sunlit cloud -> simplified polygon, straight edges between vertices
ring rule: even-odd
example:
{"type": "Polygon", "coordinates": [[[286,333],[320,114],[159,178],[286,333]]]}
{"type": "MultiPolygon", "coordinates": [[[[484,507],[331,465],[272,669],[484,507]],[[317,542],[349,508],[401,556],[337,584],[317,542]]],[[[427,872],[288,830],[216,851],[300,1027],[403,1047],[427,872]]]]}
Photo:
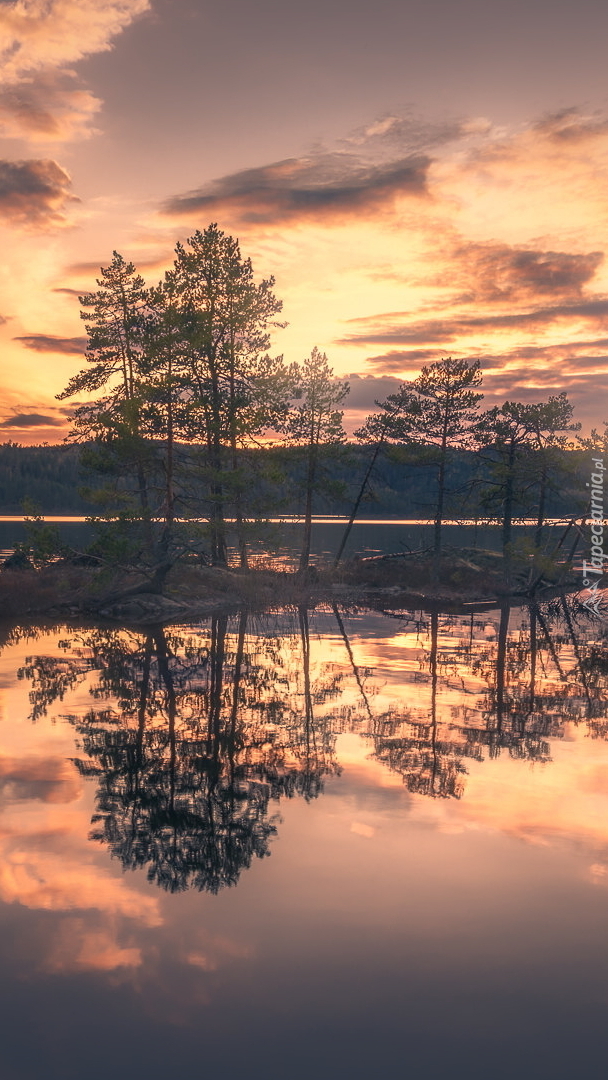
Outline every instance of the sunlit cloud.
{"type": "Polygon", "coordinates": [[[81,59],[88,55],[109,49],[112,38],[132,22],[134,18],[148,10],[150,0],[18,0],[12,3],[4,3],[0,12],[0,49],[3,59],[3,77],[6,82],[24,76],[31,71],[61,66],[81,59]]]}
{"type": "Polygon", "coordinates": [[[379,164],[372,164],[351,153],[319,153],[306,158],[290,159],[226,176],[201,189],[167,200],[163,208],[165,214],[176,217],[205,214],[209,216],[225,215],[236,222],[244,224],[290,222],[310,218],[340,219],[384,210],[397,195],[424,195],[426,191],[426,173],[431,160],[425,156],[414,156],[379,164]]]}
{"type": "Polygon", "coordinates": [[[55,911],[94,910],[109,916],[121,916],[131,918],[146,926],[158,926],[162,922],[156,898],[146,896],[127,886],[123,879],[110,877],[92,863],[83,864],[78,852],[66,852],[62,854],[47,850],[49,841],[40,836],[8,837],[3,844],[3,857],[0,872],[0,899],[6,903],[17,902],[27,908],[55,911]]]}
{"type": "Polygon", "coordinates": [[[77,200],[71,191],[71,180],[67,172],[53,160],[32,159],[23,161],[0,161],[0,217],[7,225],[38,229],[45,229],[66,224],[65,211],[68,205],[77,200]]]}
{"type": "Polygon", "coordinates": [[[58,75],[52,72],[39,75],[36,79],[0,89],[0,134],[7,138],[18,138],[42,141],[69,141],[76,138],[90,136],[96,132],[91,123],[103,104],[90,91],[75,84],[73,73],[58,75]]]}
{"type": "Polygon", "coordinates": [[[114,37],[150,8],[149,0],[19,0],[0,5],[0,54],[2,61],[0,80],[0,130],[7,136],[40,139],[65,139],[87,133],[91,119],[100,108],[100,102],[85,88],[79,86],[69,65],[90,55],[111,49],[114,37]]]}
{"type": "Polygon", "coordinates": [[[487,120],[464,120],[456,118],[433,120],[415,115],[411,110],[398,113],[389,113],[359,127],[340,141],[340,145],[351,150],[353,147],[377,158],[394,158],[406,154],[426,154],[439,148],[461,140],[472,133],[486,132],[492,127],[487,120]]]}
{"type": "Polygon", "coordinates": [[[427,195],[427,173],[432,161],[431,152],[466,135],[467,127],[459,119],[432,123],[410,116],[389,115],[359,129],[339,142],[334,150],[320,148],[304,156],[271,163],[224,176],[200,188],[168,199],[161,209],[166,216],[179,218],[204,214],[222,217],[247,226],[319,219],[339,222],[368,214],[387,213],[397,197],[427,195]]]}
{"type": "Polygon", "coordinates": [[[536,301],[540,297],[579,297],[584,287],[591,282],[604,258],[603,252],[597,251],[583,254],[540,250],[493,243],[469,243],[458,246],[451,256],[456,272],[460,271],[460,280],[456,283],[464,290],[462,299],[486,302],[536,301]]]}
{"type": "MultiPolygon", "coordinates": [[[[342,343],[359,342],[375,345],[381,344],[436,343],[439,347],[473,332],[517,329],[536,330],[565,321],[570,321],[578,324],[582,321],[589,326],[608,327],[608,299],[596,299],[574,304],[565,304],[513,313],[485,314],[447,317],[443,319],[433,319],[399,324],[399,315],[387,315],[386,327],[361,331],[341,339],[342,343]]],[[[381,323],[382,315],[370,320],[365,318],[364,323],[377,321],[381,323]]]]}
{"type": "Polygon", "coordinates": [[[121,945],[117,940],[117,931],[114,927],[99,929],[89,927],[83,919],[71,917],[63,919],[49,950],[49,954],[42,963],[43,969],[54,973],[87,970],[102,972],[113,972],[119,969],[141,967],[143,960],[141,947],[121,945]]]}

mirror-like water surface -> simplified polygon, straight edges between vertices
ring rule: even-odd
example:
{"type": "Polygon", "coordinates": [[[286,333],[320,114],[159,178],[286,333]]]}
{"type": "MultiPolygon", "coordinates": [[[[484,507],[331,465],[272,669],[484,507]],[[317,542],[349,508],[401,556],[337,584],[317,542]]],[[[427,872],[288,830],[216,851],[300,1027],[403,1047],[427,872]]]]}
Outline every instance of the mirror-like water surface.
{"type": "MultiPolygon", "coordinates": [[[[344,556],[369,555],[413,551],[433,547],[433,523],[428,521],[402,519],[388,520],[366,520],[355,521],[344,550],[344,556]]],[[[297,566],[301,549],[302,521],[280,519],[260,527],[260,538],[251,542],[250,562],[273,565],[297,566]]],[[[500,526],[467,521],[460,523],[444,523],[444,537],[446,545],[465,546],[500,551],[502,542],[500,526]]],[[[313,560],[333,560],[339,548],[346,525],[346,519],[317,517],[313,520],[311,553],[313,560]]],[[[47,516],[45,522],[55,525],[63,543],[78,551],[85,551],[93,539],[93,529],[84,519],[47,516]]],[[[0,517],[0,560],[11,554],[17,544],[27,543],[27,532],[23,519],[0,517]]],[[[545,524],[544,537],[558,537],[563,533],[564,522],[545,524]]],[[[229,554],[233,561],[238,562],[238,545],[235,536],[228,535],[229,554]]],[[[529,534],[529,525],[515,524],[513,528],[514,540],[522,539],[529,534]]]]}
{"type": "Polygon", "coordinates": [[[583,620],[570,604],[554,603],[471,616],[303,610],[264,616],[236,613],[193,626],[147,630],[59,627],[4,630],[0,658],[0,843],[2,1074],[8,1080],[181,1076],[358,1078],[387,1074],[417,1078],[567,1078],[597,1074],[605,1060],[608,998],[608,659],[604,624],[583,620]]]}

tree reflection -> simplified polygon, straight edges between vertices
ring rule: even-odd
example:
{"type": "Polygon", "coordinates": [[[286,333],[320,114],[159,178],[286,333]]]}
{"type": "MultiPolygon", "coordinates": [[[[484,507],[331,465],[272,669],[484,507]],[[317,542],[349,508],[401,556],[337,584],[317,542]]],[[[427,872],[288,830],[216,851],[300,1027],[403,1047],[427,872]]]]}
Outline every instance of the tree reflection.
{"type": "Polygon", "coordinates": [[[606,628],[583,617],[576,600],[563,597],[514,609],[506,602],[484,618],[420,612],[407,617],[409,658],[397,694],[382,705],[382,675],[369,666],[359,666],[337,603],[332,605],[342,664],[318,659],[307,608],[276,616],[216,615],[206,627],[150,628],[144,632],[97,628],[59,641],[61,655],[28,657],[19,675],[30,680],[31,716],[37,719],[81,684],[86,685],[93,705],[85,714],[69,716],[79,735],[78,770],[98,783],[92,835],[128,868],[145,868],[150,879],[171,892],[196,887],[214,892],[237,882],[242,871],[268,854],[277,829],[277,802],[282,798],[317,798],[327,777],[338,773],[335,745],[337,731],[358,731],[371,741],[374,758],[399,775],[412,795],[444,799],[461,799],[470,765],[505,753],[516,760],[549,763],[552,740],[563,736],[567,724],[584,724],[591,737],[608,738],[606,628]]]}
{"type": "Polygon", "coordinates": [[[433,797],[460,798],[464,791],[468,758],[481,762],[486,755],[493,760],[504,753],[517,760],[544,763],[551,761],[551,740],[564,737],[566,723],[585,724],[591,737],[608,737],[606,702],[608,695],[608,663],[606,659],[606,631],[583,617],[576,600],[563,595],[548,603],[530,602],[526,609],[503,602],[489,642],[482,637],[483,623],[477,625],[477,636],[473,617],[459,621],[433,611],[427,622],[411,620],[423,639],[423,670],[428,673],[427,707],[418,703],[407,709],[394,709],[376,716],[370,726],[376,757],[402,776],[409,791],[433,797]],[[460,681],[460,705],[450,704],[448,693],[460,681]],[[481,679],[481,692],[474,689],[481,679]]]}
{"type": "Polygon", "coordinates": [[[429,716],[418,716],[412,711],[392,712],[378,718],[373,731],[374,753],[377,758],[402,776],[408,791],[436,798],[459,798],[463,795],[466,769],[463,759],[467,757],[481,758],[480,751],[458,738],[458,728],[440,722],[438,714],[438,680],[441,672],[442,660],[438,646],[439,614],[435,609],[430,616],[430,647],[427,660],[430,686],[429,716]]]}
{"type": "Polygon", "coordinates": [[[605,714],[607,683],[601,676],[602,658],[605,654],[605,643],[598,647],[592,643],[597,631],[587,617],[581,622],[576,600],[562,595],[549,603],[530,602],[527,609],[527,619],[522,618],[522,609],[514,609],[505,604],[501,607],[496,645],[478,651],[472,663],[472,670],[483,678],[487,686],[482,712],[482,724],[467,731],[467,738],[487,747],[490,757],[497,757],[504,749],[511,757],[545,763],[551,760],[550,740],[564,737],[564,724],[586,722],[590,735],[608,734],[606,723],[596,719],[605,714]],[[515,610],[518,626],[510,634],[509,625],[515,610]]]}
{"type": "MultiPolygon", "coordinates": [[[[226,614],[213,618],[208,632],[182,633],[152,627],[145,635],[97,629],[81,638],[71,660],[70,685],[94,671],[91,696],[105,704],[81,717],[70,717],[79,734],[83,753],[75,762],[82,774],[97,779],[98,789],[92,838],[105,844],[130,869],[146,867],[149,880],[172,892],[192,887],[213,892],[235,883],[255,857],[265,857],[277,830],[272,805],[281,797],[317,798],[326,776],[336,772],[334,736],[317,707],[339,695],[340,675],[311,672],[309,614],[302,608],[298,614],[298,630],[279,636],[248,635],[248,614],[240,614],[233,629],[226,614]]],[[[64,663],[41,657],[29,661],[22,673],[33,680],[32,701],[36,717],[60,695],[67,677],[64,663]]]]}

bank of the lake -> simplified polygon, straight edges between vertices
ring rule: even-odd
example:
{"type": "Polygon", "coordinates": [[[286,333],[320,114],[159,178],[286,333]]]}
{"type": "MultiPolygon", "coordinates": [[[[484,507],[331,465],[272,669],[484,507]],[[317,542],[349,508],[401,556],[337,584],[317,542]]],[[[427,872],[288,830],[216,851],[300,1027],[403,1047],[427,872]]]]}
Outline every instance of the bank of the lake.
{"type": "Polygon", "coordinates": [[[380,610],[398,610],[413,604],[441,606],[444,610],[475,606],[482,608],[488,604],[580,588],[580,574],[566,563],[540,567],[530,558],[510,566],[510,575],[507,579],[502,558],[497,552],[454,548],[443,555],[438,571],[434,560],[427,552],[347,559],[336,567],[328,563],[312,566],[305,572],[252,566],[247,569],[204,566],[194,560],[178,561],[166,578],[161,596],[152,590],[145,575],[98,566],[70,558],[59,559],[38,568],[9,561],[0,572],[0,603],[4,617],[40,616],[73,618],[87,615],[129,625],[172,622],[203,617],[216,611],[247,607],[250,611],[338,602],[350,606],[365,606],[380,610]]]}

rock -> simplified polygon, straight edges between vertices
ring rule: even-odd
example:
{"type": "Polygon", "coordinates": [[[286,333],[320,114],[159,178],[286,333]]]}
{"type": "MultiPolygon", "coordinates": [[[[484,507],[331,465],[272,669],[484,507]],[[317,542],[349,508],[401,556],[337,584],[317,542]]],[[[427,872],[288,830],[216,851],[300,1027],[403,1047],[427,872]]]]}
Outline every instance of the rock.
{"type": "Polygon", "coordinates": [[[128,624],[156,624],[166,622],[181,617],[188,609],[183,605],[160,595],[142,593],[116,601],[100,609],[99,614],[105,618],[128,624]]]}

